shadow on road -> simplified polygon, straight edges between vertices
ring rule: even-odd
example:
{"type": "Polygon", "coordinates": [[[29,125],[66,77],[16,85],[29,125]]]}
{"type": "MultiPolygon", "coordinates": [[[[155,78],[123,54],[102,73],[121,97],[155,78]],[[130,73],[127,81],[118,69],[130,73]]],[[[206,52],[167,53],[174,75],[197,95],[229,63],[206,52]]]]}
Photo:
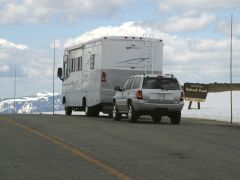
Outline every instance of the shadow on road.
{"type": "Polygon", "coordinates": [[[128,120],[126,116],[122,116],[121,120],[119,121],[114,121],[110,116],[106,115],[101,115],[97,117],[87,117],[84,115],[74,115],[75,117],[79,117],[86,118],[87,120],[91,119],[98,120],[107,120],[115,122],[120,122],[134,124],[149,124],[153,125],[151,124],[159,125],[157,124],[162,125],[171,125],[170,120],[168,117],[163,117],[160,123],[157,123],[153,122],[152,118],[149,116],[142,116],[136,121],[138,122],[132,123],[128,120]]]}

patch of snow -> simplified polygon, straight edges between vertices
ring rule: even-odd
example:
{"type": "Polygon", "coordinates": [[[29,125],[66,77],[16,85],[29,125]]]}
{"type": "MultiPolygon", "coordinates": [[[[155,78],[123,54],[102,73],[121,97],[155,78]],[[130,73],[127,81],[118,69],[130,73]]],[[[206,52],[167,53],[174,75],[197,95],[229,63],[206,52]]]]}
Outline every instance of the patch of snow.
{"type": "MultiPolygon", "coordinates": [[[[206,102],[201,103],[201,107],[198,111],[197,107],[197,103],[195,102],[192,103],[192,107],[195,109],[188,109],[188,106],[189,102],[186,102],[182,111],[182,117],[196,118],[207,119],[218,120],[228,122],[230,122],[231,115],[230,100],[230,92],[221,92],[217,93],[208,93],[207,97],[206,102]]],[[[233,122],[240,122],[240,104],[239,106],[240,98],[240,92],[238,91],[233,91],[233,122]]]]}
{"type": "MultiPolygon", "coordinates": [[[[41,112],[50,111],[52,110],[52,104],[53,98],[52,93],[47,92],[44,92],[40,93],[35,94],[37,95],[23,97],[15,99],[16,105],[16,111],[21,114],[29,114],[41,112]]],[[[7,99],[0,101],[0,113],[4,113],[2,114],[9,113],[14,113],[14,99],[7,99]]],[[[55,95],[54,102],[55,100],[55,109],[58,110],[62,110],[63,108],[62,104],[61,103],[61,98],[60,93],[54,93],[55,95]]]]}
{"type": "MultiPolygon", "coordinates": [[[[192,103],[192,109],[189,110],[188,107],[189,102],[185,101],[185,103],[184,107],[182,111],[182,117],[195,118],[224,121],[226,122],[230,122],[231,113],[230,106],[230,92],[221,92],[217,93],[209,93],[205,102],[201,103],[201,107],[198,111],[197,107],[197,103],[195,102],[192,103]]],[[[240,92],[238,91],[233,91],[233,122],[235,122],[239,123],[240,121],[240,104],[239,106],[240,98],[240,92]]],[[[73,115],[83,115],[86,113],[82,112],[73,112],[73,115]]],[[[55,112],[55,114],[65,115],[64,111],[57,111],[59,112],[55,112]]],[[[47,112],[49,113],[43,113],[46,114],[52,114],[52,112],[47,112]]]]}
{"type": "Polygon", "coordinates": [[[21,114],[30,114],[32,111],[32,107],[33,107],[32,103],[25,103],[22,107],[22,108],[18,110],[18,113],[21,114]]]}
{"type": "MultiPolygon", "coordinates": [[[[39,92],[41,93],[37,93],[36,96],[41,97],[52,96],[53,94],[52,92],[39,92]]],[[[54,96],[60,95],[60,93],[55,93],[54,92],[54,96]]]]}

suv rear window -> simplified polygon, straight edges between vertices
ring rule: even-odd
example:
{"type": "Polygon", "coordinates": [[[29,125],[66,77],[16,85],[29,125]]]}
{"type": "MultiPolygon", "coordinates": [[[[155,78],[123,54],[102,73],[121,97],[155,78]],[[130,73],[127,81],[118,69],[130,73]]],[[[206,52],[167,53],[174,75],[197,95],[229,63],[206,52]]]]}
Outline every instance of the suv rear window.
{"type": "Polygon", "coordinates": [[[153,77],[145,77],[143,81],[143,85],[142,88],[145,89],[157,89],[174,90],[180,90],[180,87],[177,80],[172,78],[153,77]]]}

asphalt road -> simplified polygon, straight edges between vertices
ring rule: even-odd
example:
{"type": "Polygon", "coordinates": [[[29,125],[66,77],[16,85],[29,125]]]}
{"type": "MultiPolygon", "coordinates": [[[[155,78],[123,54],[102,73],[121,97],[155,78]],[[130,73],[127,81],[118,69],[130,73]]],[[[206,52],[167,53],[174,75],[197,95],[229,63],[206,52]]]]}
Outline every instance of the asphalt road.
{"type": "Polygon", "coordinates": [[[240,128],[236,126],[228,126],[221,124],[190,120],[183,120],[180,125],[171,125],[167,120],[159,124],[154,124],[147,118],[143,118],[140,122],[132,124],[125,120],[118,122],[106,117],[92,118],[87,118],[83,116],[39,115],[10,115],[6,116],[0,116],[0,180],[58,180],[101,179],[105,180],[112,179],[181,179],[185,180],[190,179],[225,179],[229,180],[233,179],[240,180],[240,128]]]}

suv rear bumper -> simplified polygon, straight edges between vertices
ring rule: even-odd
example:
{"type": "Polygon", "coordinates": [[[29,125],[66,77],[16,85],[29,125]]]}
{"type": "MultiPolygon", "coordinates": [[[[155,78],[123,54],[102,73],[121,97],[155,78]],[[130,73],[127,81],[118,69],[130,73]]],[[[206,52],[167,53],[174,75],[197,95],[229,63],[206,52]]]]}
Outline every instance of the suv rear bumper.
{"type": "Polygon", "coordinates": [[[162,111],[172,112],[177,111],[181,111],[184,105],[184,102],[181,101],[179,104],[163,104],[149,103],[142,101],[137,101],[133,102],[134,109],[137,111],[148,112],[159,111],[164,110],[162,111]]]}

